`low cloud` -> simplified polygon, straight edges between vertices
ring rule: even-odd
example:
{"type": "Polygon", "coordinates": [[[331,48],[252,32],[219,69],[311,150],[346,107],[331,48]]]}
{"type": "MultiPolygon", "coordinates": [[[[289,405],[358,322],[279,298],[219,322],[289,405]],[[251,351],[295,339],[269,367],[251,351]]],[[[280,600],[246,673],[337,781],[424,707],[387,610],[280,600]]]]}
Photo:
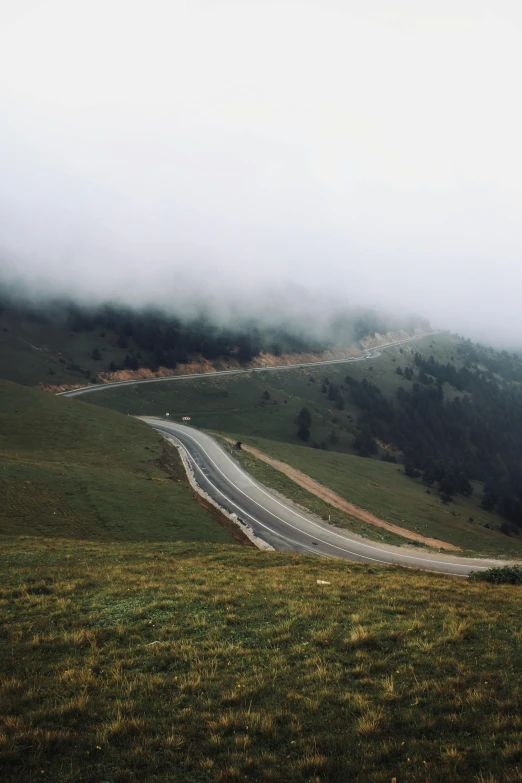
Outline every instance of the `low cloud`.
{"type": "Polygon", "coordinates": [[[23,0],[5,16],[0,29],[0,249],[3,281],[22,280],[35,293],[67,294],[90,302],[111,299],[192,312],[206,306],[221,318],[237,311],[294,315],[345,306],[372,305],[402,312],[421,312],[435,324],[492,342],[521,344],[522,314],[520,307],[522,236],[519,221],[522,174],[522,116],[516,100],[522,55],[518,44],[522,17],[512,4],[500,2],[486,14],[481,4],[464,2],[394,3],[393,14],[388,3],[318,3],[209,2],[96,0],[83,4],[51,0],[43,4],[23,0]]]}

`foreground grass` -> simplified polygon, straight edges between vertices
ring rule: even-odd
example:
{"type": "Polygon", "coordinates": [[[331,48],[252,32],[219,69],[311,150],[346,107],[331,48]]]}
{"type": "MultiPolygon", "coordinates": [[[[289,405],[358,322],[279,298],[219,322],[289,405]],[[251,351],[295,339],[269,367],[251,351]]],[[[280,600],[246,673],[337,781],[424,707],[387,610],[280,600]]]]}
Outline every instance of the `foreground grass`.
{"type": "Polygon", "coordinates": [[[164,442],[148,425],[112,411],[99,409],[81,402],[51,395],[0,380],[0,533],[61,536],[74,538],[112,540],[190,540],[232,542],[231,536],[200,507],[192,495],[176,450],[165,446],[164,442]]]}
{"type": "Polygon", "coordinates": [[[432,574],[205,544],[101,544],[14,538],[3,539],[0,567],[0,763],[5,783],[84,780],[88,783],[132,783],[140,781],[291,781],[308,782],[473,781],[487,783],[518,781],[522,778],[521,587],[470,583],[432,574]]]}
{"type": "MultiPolygon", "coordinates": [[[[349,501],[385,520],[423,535],[446,541],[462,548],[462,554],[471,553],[497,557],[522,558],[522,543],[517,537],[507,537],[497,529],[501,522],[501,518],[484,510],[478,501],[481,494],[477,486],[474,498],[458,497],[448,505],[443,504],[435,487],[428,495],[422,482],[406,478],[402,472],[402,466],[335,452],[327,452],[255,437],[235,436],[245,443],[300,470],[349,501]]],[[[315,498],[278,471],[244,452],[240,458],[247,470],[260,480],[323,517],[328,505],[315,498]]],[[[332,519],[339,525],[380,540],[396,544],[405,543],[405,540],[378,528],[368,531],[369,525],[358,526],[349,515],[332,508],[332,519]]]]}

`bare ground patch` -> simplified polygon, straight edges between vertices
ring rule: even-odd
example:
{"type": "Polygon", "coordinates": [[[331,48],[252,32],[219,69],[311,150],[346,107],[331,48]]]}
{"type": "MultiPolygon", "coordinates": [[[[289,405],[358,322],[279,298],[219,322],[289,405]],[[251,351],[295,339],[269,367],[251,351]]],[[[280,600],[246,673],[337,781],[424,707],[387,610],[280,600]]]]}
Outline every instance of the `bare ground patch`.
{"type": "MultiPolygon", "coordinates": [[[[242,449],[281,472],[297,484],[329,504],[363,521],[413,541],[416,541],[431,547],[452,551],[462,551],[458,546],[433,538],[427,537],[383,520],[362,508],[349,502],[332,490],[326,487],[301,471],[260,451],[256,448],[242,443],[242,449]]],[[[236,441],[222,435],[223,439],[232,444],[236,441]]]]}

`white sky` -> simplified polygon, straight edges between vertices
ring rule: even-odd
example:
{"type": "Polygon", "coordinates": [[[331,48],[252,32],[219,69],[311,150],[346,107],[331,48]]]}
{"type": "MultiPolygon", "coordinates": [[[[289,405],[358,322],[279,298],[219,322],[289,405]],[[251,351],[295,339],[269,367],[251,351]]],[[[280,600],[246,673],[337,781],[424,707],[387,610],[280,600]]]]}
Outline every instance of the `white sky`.
{"type": "Polygon", "coordinates": [[[168,0],[0,0],[0,249],[33,281],[101,297],[118,293],[135,301],[159,300],[176,303],[196,291],[243,294],[260,286],[298,280],[309,288],[367,304],[394,306],[421,312],[438,324],[479,337],[522,342],[522,103],[519,96],[522,67],[522,3],[499,0],[356,0],[276,1],[168,0]]]}

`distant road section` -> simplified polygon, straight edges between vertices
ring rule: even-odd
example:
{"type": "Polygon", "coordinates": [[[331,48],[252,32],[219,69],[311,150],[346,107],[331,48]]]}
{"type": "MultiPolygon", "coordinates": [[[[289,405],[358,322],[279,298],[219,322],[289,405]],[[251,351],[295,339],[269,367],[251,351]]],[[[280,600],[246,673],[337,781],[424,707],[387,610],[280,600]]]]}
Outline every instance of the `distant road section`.
{"type": "Polygon", "coordinates": [[[151,417],[139,417],[159,432],[174,439],[183,446],[198,485],[230,514],[235,514],[250,527],[256,536],[278,550],[340,558],[372,564],[391,564],[417,568],[465,577],[471,570],[481,570],[506,564],[500,561],[460,558],[444,554],[407,550],[366,540],[323,522],[282,498],[254,479],[211,437],[188,426],[151,417]]]}
{"type": "Polygon", "coordinates": [[[169,382],[182,381],[188,378],[201,378],[230,375],[246,374],[254,372],[263,372],[276,371],[336,364],[344,364],[369,360],[380,355],[381,350],[391,347],[416,341],[425,337],[441,333],[436,329],[435,331],[423,333],[412,337],[384,344],[374,348],[366,349],[365,356],[294,364],[221,371],[206,373],[179,375],[124,381],[96,384],[68,391],[58,393],[58,395],[71,397],[129,385],[136,385],[161,382],[169,382]]]}

